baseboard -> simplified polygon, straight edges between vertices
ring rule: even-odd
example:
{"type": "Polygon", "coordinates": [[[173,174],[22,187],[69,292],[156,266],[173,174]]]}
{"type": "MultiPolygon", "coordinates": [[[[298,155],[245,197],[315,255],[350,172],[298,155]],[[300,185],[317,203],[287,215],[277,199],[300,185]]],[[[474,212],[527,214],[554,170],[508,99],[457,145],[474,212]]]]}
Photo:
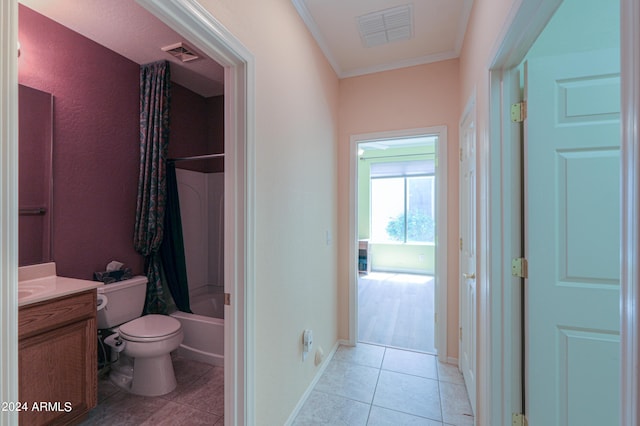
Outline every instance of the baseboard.
{"type": "Polygon", "coordinates": [[[337,341],[337,345],[335,348],[337,351],[337,346],[343,345],[341,346],[353,346],[349,341],[349,340],[344,339],[340,339],[337,341]]]}
{"type": "Polygon", "coordinates": [[[333,357],[339,346],[344,345],[350,345],[347,341],[342,340],[338,340],[328,355],[327,355],[322,364],[315,374],[314,378],[309,385],[285,423],[285,426],[290,426],[293,422],[309,397],[312,391],[324,372],[331,361],[333,357]]]}
{"type": "Polygon", "coordinates": [[[454,366],[459,366],[458,361],[458,359],[456,358],[451,357],[447,357],[447,364],[456,365],[454,366]]]}

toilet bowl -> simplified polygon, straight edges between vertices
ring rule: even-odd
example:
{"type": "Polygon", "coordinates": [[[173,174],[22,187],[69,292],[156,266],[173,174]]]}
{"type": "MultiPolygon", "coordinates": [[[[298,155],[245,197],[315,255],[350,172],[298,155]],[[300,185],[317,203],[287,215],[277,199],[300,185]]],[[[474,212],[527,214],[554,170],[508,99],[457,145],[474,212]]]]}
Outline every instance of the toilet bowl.
{"type": "Polygon", "coordinates": [[[177,386],[170,353],[178,348],[184,338],[181,323],[171,316],[153,314],[140,317],[147,282],[146,277],[135,277],[129,280],[111,284],[98,288],[98,294],[102,296],[101,308],[98,312],[98,328],[110,330],[114,333],[105,338],[104,343],[110,347],[112,352],[111,361],[110,381],[119,387],[134,394],[146,396],[159,396],[170,392],[177,386]]]}
{"type": "Polygon", "coordinates": [[[161,315],[147,315],[128,322],[113,330],[119,335],[114,340],[119,338],[120,342],[118,349],[122,347],[120,354],[133,359],[133,369],[124,362],[125,368],[113,374],[112,381],[117,385],[135,394],[147,396],[157,396],[171,392],[176,386],[176,381],[171,359],[170,352],[178,348],[183,339],[183,332],[179,321],[169,316],[161,315]]]}

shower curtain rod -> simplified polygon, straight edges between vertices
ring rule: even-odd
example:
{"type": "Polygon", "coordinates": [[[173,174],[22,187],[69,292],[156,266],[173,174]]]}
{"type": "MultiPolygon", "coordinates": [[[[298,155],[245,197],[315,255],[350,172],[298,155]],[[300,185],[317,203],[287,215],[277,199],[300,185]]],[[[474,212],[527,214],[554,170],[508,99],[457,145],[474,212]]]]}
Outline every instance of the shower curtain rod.
{"type": "Polygon", "coordinates": [[[199,160],[209,159],[216,158],[224,157],[226,155],[223,153],[219,154],[212,154],[197,156],[174,158],[167,159],[167,161],[171,161],[175,162],[178,161],[199,160]]]}

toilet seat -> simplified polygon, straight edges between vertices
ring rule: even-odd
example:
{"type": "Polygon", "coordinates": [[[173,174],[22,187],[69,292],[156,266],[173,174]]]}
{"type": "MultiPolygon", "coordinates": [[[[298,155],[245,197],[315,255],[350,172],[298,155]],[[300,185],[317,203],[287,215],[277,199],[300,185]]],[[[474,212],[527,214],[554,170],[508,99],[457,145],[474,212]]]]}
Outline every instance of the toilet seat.
{"type": "Polygon", "coordinates": [[[171,316],[152,314],[137,318],[120,326],[119,331],[120,335],[126,340],[138,342],[149,342],[167,339],[181,332],[181,323],[176,319],[171,316]]]}

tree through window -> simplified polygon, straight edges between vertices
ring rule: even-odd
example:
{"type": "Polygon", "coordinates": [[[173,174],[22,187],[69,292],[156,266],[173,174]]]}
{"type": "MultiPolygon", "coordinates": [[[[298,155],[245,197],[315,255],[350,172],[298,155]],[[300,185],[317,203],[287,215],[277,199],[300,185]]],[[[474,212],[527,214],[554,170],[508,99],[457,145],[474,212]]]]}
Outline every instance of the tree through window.
{"type": "Polygon", "coordinates": [[[373,241],[381,242],[424,243],[433,243],[435,238],[435,222],[434,218],[435,206],[434,176],[430,174],[426,175],[412,175],[381,177],[376,177],[372,173],[371,184],[371,236],[373,241]]]}

